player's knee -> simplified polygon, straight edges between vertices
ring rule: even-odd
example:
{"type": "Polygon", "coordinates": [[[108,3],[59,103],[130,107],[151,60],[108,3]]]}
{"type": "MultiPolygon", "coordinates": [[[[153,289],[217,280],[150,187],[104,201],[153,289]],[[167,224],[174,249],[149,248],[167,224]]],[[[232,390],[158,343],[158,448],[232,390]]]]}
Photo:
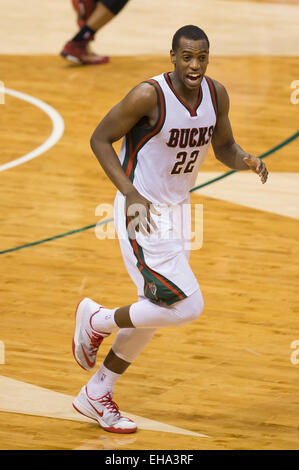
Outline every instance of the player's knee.
{"type": "Polygon", "coordinates": [[[204,303],[202,295],[199,288],[195,293],[183,300],[176,305],[176,309],[178,320],[178,324],[182,325],[196,320],[200,316],[202,312],[204,307],[204,303]]]}
{"type": "Polygon", "coordinates": [[[200,316],[202,312],[204,307],[204,303],[202,295],[200,289],[193,294],[192,302],[190,305],[189,317],[190,321],[194,321],[195,320],[200,316]]]}

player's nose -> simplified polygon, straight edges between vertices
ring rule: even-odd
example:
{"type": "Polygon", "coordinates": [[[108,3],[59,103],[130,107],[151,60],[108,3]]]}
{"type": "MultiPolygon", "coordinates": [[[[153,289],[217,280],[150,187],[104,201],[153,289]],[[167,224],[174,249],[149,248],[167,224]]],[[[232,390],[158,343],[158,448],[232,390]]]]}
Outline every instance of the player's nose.
{"type": "Polygon", "coordinates": [[[197,71],[199,72],[201,68],[201,66],[200,61],[194,58],[190,63],[190,67],[192,70],[193,71],[197,71]]]}

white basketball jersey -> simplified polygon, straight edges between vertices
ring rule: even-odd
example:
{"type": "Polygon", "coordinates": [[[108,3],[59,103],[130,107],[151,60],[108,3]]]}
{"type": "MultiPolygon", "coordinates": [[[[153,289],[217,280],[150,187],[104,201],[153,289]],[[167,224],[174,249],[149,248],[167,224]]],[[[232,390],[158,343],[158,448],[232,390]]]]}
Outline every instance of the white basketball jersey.
{"type": "Polygon", "coordinates": [[[124,171],[139,192],[153,203],[168,204],[178,204],[185,200],[190,190],[194,187],[198,171],[206,158],[216,123],[217,109],[217,95],[213,81],[208,77],[204,77],[202,81],[197,102],[192,110],[177,93],[172,84],[168,73],[164,73],[145,82],[154,86],[158,100],[159,116],[154,126],[145,128],[137,125],[124,137],[119,157],[124,171]]]}

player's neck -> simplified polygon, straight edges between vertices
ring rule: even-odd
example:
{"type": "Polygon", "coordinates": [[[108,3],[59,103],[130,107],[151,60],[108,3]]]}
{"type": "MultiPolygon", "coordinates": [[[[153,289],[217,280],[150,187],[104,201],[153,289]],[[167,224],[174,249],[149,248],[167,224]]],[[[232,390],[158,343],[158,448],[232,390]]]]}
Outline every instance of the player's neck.
{"type": "Polygon", "coordinates": [[[176,92],[186,103],[192,107],[198,99],[199,91],[201,87],[201,85],[198,87],[194,89],[190,89],[186,87],[184,83],[182,82],[174,71],[169,74],[169,77],[174,88],[176,92]]]}

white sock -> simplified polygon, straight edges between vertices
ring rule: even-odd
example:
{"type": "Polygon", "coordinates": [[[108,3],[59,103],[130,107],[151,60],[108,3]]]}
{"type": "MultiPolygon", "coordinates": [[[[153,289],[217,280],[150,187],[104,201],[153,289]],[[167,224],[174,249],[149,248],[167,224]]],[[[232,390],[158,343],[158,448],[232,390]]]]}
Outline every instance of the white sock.
{"type": "Polygon", "coordinates": [[[87,391],[90,398],[95,399],[99,398],[103,396],[109,391],[113,396],[113,389],[115,384],[122,374],[118,374],[113,372],[108,369],[102,364],[98,370],[91,378],[87,384],[87,391]]]}
{"type": "Polygon", "coordinates": [[[117,308],[113,309],[109,309],[105,308],[101,307],[103,308],[100,308],[99,312],[94,314],[91,319],[91,324],[93,328],[94,329],[99,332],[105,332],[110,333],[114,330],[118,328],[114,320],[114,314],[117,309],[117,308]]]}

